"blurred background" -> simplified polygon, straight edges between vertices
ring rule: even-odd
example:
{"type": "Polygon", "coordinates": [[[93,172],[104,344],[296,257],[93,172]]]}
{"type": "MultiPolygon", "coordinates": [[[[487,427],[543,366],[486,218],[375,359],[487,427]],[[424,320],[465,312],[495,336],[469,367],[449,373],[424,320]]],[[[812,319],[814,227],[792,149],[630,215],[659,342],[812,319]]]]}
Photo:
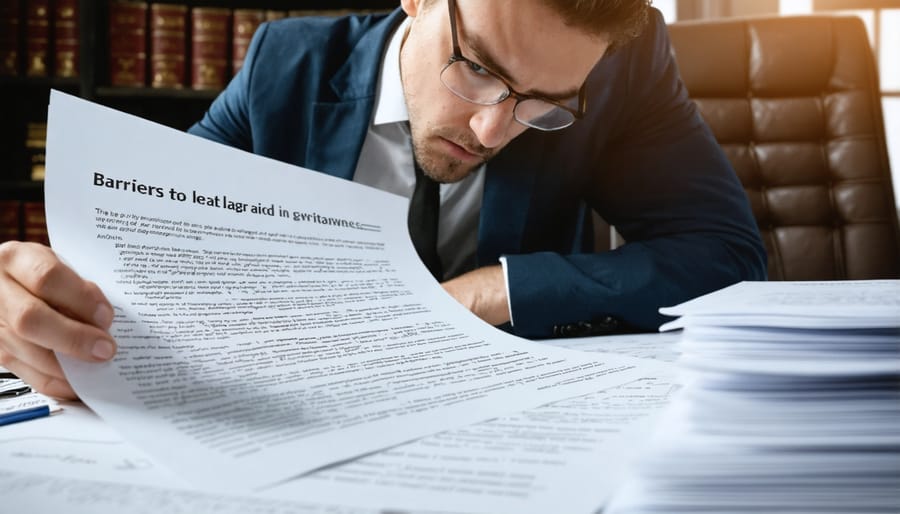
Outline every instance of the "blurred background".
{"type": "MultiPolygon", "coordinates": [[[[47,242],[44,220],[43,195],[47,100],[51,87],[179,129],[185,129],[198,119],[241,64],[253,32],[263,22],[291,16],[340,15],[350,12],[387,12],[397,7],[397,0],[167,0],[161,2],[133,0],[0,0],[0,240],[20,239],[47,242]]],[[[880,92],[894,191],[900,190],[900,0],[652,0],[669,23],[753,16],[850,15],[859,17],[865,25],[879,71],[880,92]]],[[[894,194],[895,209],[900,213],[900,197],[894,194]]],[[[617,240],[613,230],[609,241],[615,246],[617,240]]]]}

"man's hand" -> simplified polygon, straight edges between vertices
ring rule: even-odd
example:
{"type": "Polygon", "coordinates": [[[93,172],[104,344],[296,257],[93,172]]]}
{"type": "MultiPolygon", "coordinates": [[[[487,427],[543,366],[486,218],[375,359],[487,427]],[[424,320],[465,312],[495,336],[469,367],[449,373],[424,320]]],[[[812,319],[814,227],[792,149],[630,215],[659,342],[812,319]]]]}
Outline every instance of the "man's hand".
{"type": "Polygon", "coordinates": [[[499,325],[510,321],[510,315],[504,275],[500,264],[475,270],[452,279],[442,284],[445,290],[459,302],[482,319],[493,325],[499,325]]]}
{"type": "Polygon", "coordinates": [[[39,392],[63,399],[78,398],[67,380],[53,351],[58,351],[86,361],[99,362],[109,360],[115,353],[117,347],[107,331],[113,320],[113,309],[97,285],[84,280],[62,262],[50,248],[34,243],[8,242],[0,244],[0,364],[16,374],[39,392]]]}

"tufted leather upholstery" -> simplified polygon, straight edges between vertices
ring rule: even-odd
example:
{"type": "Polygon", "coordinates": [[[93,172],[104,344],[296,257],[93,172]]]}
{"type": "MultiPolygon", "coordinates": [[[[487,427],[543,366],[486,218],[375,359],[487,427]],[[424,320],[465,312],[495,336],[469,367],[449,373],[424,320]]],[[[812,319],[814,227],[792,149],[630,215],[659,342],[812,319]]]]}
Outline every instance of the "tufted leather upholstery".
{"type": "Polygon", "coordinates": [[[900,234],[891,183],[874,61],[863,24],[858,18],[815,16],[811,17],[758,18],[676,23],[668,27],[684,84],[736,170],[748,194],[768,252],[770,280],[810,280],[900,278],[900,234]]]}

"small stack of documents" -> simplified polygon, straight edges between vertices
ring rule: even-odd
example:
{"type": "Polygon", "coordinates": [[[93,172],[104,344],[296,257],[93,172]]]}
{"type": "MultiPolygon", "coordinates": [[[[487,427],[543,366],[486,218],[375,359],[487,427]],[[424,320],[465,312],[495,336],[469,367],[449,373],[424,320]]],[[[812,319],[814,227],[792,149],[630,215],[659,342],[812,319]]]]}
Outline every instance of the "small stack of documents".
{"type": "Polygon", "coordinates": [[[61,410],[58,404],[52,399],[34,391],[22,380],[4,368],[0,367],[0,426],[29,420],[46,416],[61,410]]]}
{"type": "Polygon", "coordinates": [[[846,281],[842,282],[764,283],[745,282],[660,312],[681,317],[662,329],[683,328],[679,365],[683,387],[661,420],[654,441],[630,483],[621,490],[606,513],[634,512],[896,512],[900,511],[900,281],[846,281]]]}

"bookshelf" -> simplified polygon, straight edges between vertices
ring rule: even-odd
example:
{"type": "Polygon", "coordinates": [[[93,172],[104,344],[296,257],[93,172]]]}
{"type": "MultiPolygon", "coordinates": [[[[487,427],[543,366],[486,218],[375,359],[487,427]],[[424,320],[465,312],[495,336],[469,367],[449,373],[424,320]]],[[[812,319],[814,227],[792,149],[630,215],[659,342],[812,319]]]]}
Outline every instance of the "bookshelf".
{"type": "MultiPolygon", "coordinates": [[[[233,10],[252,9],[309,15],[334,12],[339,9],[353,11],[387,11],[400,5],[396,0],[203,0],[148,2],[147,19],[151,14],[149,6],[155,3],[183,5],[187,11],[185,56],[186,76],[181,87],[153,87],[151,78],[151,29],[148,22],[145,32],[146,60],[145,69],[147,77],[145,86],[114,86],[110,79],[110,0],[0,0],[0,66],[11,47],[17,51],[13,70],[0,71],[0,208],[0,240],[34,238],[35,206],[43,201],[43,181],[33,179],[33,166],[40,166],[43,155],[34,145],[36,131],[45,123],[50,89],[57,89],[182,130],[187,128],[200,118],[222,88],[196,89],[191,88],[191,9],[213,8],[233,10]],[[29,76],[36,40],[34,31],[29,34],[29,20],[34,24],[35,8],[47,8],[46,76],[29,76]],[[68,35],[77,36],[77,76],[59,77],[55,69],[66,69],[65,63],[58,63],[54,45],[68,40],[68,35]],[[60,20],[63,15],[56,12],[73,4],[75,9],[73,26],[60,20]],[[3,21],[14,16],[18,24],[16,31],[3,21]]],[[[231,77],[232,50],[230,39],[226,51],[228,62],[225,83],[231,77]]]]}

